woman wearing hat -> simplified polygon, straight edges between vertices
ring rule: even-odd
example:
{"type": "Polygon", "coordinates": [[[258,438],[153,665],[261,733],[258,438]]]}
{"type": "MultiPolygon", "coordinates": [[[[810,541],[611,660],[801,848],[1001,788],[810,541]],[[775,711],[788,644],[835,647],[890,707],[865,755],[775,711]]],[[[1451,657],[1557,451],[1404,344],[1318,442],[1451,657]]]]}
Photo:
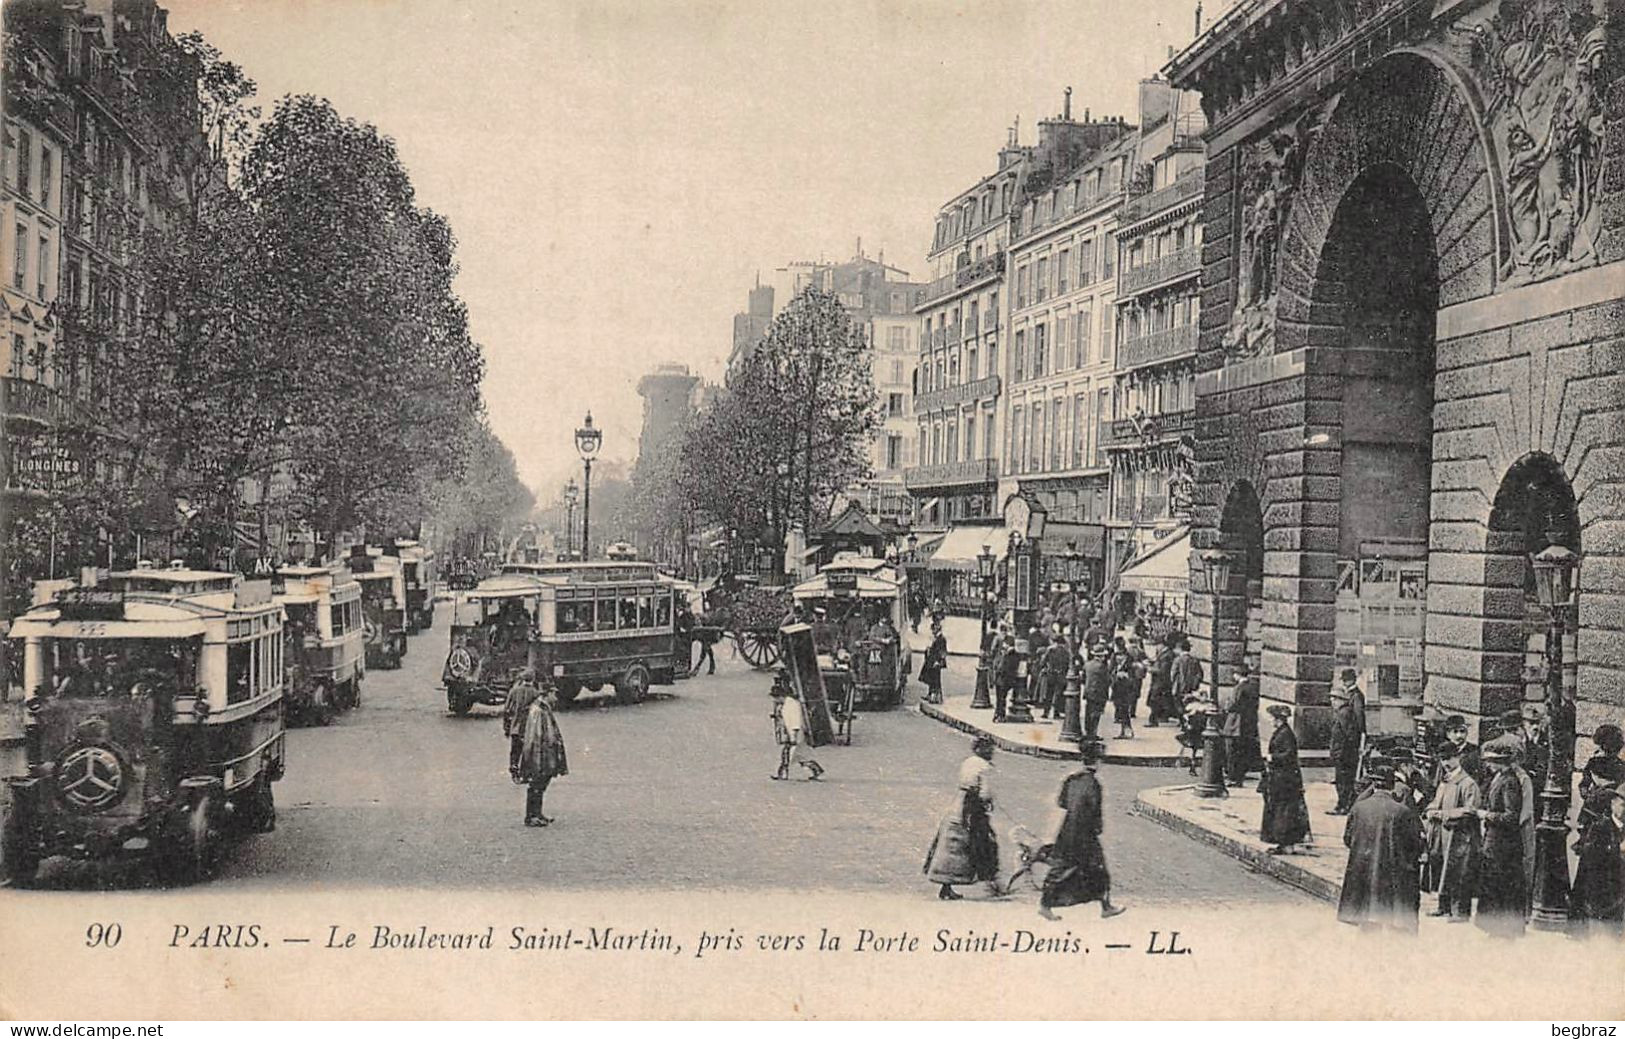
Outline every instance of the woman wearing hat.
{"type": "Polygon", "coordinates": [[[1043,885],[1039,913],[1047,919],[1058,919],[1053,908],[1099,901],[1103,919],[1120,914],[1125,909],[1111,901],[1111,881],[1101,842],[1103,807],[1103,791],[1095,773],[1103,748],[1098,742],[1086,740],[1081,743],[1082,765],[1064,780],[1057,801],[1065,816],[1047,858],[1050,868],[1043,885]]]}
{"type": "Polygon", "coordinates": [[[1621,847],[1625,832],[1625,792],[1616,787],[1599,786],[1586,798],[1578,821],[1579,835],[1575,848],[1578,860],[1571,897],[1571,918],[1576,921],[1578,935],[1600,935],[1618,938],[1625,935],[1625,847],[1621,847]]]}
{"type": "Polygon", "coordinates": [[[990,818],[994,800],[992,788],[992,760],[994,741],[984,733],[973,740],[972,753],[960,767],[955,801],[940,823],[927,855],[924,870],[929,880],[939,884],[938,899],[954,901],[963,897],[954,890],[954,885],[986,881],[991,893],[997,893],[998,849],[990,818]]]}
{"type": "Polygon", "coordinates": [[[1517,756],[1515,740],[1502,735],[1484,746],[1481,757],[1493,775],[1483,805],[1476,812],[1483,828],[1483,844],[1479,877],[1477,922],[1480,928],[1497,937],[1513,937],[1523,934],[1527,915],[1528,893],[1524,870],[1524,855],[1521,816],[1523,791],[1513,768],[1517,756]]]}
{"type": "Polygon", "coordinates": [[[1625,735],[1619,726],[1612,724],[1601,724],[1595,730],[1591,739],[1597,750],[1588,760],[1582,771],[1579,788],[1582,799],[1601,787],[1616,787],[1625,782],[1625,761],[1620,756],[1625,747],[1625,735]]]}
{"type": "Polygon", "coordinates": [[[1268,849],[1270,854],[1291,854],[1294,846],[1306,842],[1310,835],[1309,815],[1304,793],[1304,785],[1298,753],[1298,742],[1290,724],[1291,708],[1283,704],[1272,704],[1266,709],[1276,722],[1268,744],[1268,758],[1263,779],[1260,786],[1264,801],[1260,838],[1272,846],[1268,849]]]}

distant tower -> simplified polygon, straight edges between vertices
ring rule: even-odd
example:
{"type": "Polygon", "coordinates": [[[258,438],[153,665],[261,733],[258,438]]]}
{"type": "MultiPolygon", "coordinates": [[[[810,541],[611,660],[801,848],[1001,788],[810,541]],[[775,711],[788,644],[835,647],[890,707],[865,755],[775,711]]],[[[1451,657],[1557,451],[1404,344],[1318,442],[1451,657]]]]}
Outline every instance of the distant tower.
{"type": "Polygon", "coordinates": [[[649,457],[657,446],[676,434],[693,412],[693,394],[699,379],[683,364],[660,364],[640,379],[637,388],[644,401],[643,420],[639,443],[639,462],[649,457]]]}

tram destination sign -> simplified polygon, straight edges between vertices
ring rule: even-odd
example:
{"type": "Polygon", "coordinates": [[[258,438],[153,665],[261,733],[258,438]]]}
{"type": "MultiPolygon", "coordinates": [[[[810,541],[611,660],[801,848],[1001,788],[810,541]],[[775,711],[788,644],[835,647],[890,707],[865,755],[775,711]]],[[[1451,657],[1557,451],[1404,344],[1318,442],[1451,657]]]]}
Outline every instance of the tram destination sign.
{"type": "Polygon", "coordinates": [[[102,589],[77,588],[61,591],[56,598],[56,603],[61,618],[67,620],[121,620],[124,616],[124,598],[121,592],[102,589]]]}

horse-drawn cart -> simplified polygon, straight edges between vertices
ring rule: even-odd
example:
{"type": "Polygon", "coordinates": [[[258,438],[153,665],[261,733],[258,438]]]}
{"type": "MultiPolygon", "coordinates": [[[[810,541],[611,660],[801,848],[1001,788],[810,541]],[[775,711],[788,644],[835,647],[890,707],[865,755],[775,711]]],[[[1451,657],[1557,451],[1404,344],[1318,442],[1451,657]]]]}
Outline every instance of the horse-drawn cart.
{"type": "Polygon", "coordinates": [[[776,666],[780,659],[779,630],[790,610],[790,597],[787,588],[762,587],[741,582],[728,589],[719,584],[706,595],[706,614],[701,619],[701,625],[719,628],[726,635],[732,637],[739,655],[756,670],[767,670],[776,666]]]}

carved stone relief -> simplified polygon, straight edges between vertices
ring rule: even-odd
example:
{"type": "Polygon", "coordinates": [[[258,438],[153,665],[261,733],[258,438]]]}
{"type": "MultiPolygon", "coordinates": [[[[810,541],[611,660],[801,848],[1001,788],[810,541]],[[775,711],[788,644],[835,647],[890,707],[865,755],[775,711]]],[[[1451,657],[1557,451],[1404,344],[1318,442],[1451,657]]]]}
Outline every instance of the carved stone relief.
{"type": "Polygon", "coordinates": [[[1472,31],[1471,64],[1486,98],[1492,140],[1501,160],[1512,240],[1501,278],[1509,284],[1538,281],[1596,263],[1602,213],[1599,195],[1604,125],[1602,105],[1602,65],[1605,48],[1605,24],[1601,0],[1502,0],[1494,16],[1472,31]]]}
{"type": "Polygon", "coordinates": [[[1292,123],[1271,132],[1266,138],[1246,148],[1242,155],[1237,205],[1240,215],[1236,304],[1223,343],[1226,354],[1237,359],[1270,353],[1275,323],[1274,318],[1282,238],[1303,173],[1305,157],[1322,124],[1322,113],[1313,108],[1292,123]]]}

